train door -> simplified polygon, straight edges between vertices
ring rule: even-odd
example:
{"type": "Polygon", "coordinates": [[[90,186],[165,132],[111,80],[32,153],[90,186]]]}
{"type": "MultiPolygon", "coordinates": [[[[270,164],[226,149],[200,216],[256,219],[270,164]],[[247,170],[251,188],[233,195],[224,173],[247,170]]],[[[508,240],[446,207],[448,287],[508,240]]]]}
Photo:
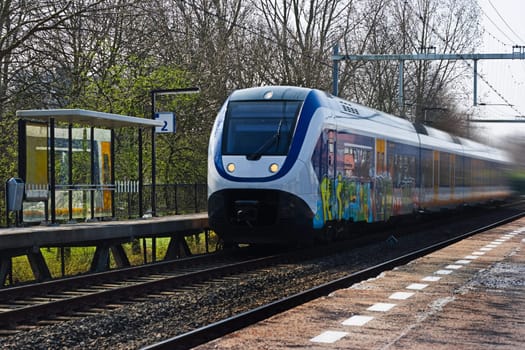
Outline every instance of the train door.
{"type": "Polygon", "coordinates": [[[450,197],[451,201],[455,201],[455,189],[456,169],[456,155],[454,154],[450,154],[450,197]]]}
{"type": "Polygon", "coordinates": [[[386,172],[386,140],[382,139],[376,139],[376,175],[380,175],[386,172]]]}
{"type": "Polygon", "coordinates": [[[436,202],[439,200],[439,186],[440,172],[439,174],[440,168],[440,155],[439,151],[433,151],[433,201],[436,202]]]}
{"type": "Polygon", "coordinates": [[[426,149],[420,149],[420,207],[425,207],[430,206],[434,195],[433,192],[434,173],[433,168],[433,151],[426,149]]]}
{"type": "Polygon", "coordinates": [[[336,147],[336,140],[337,130],[329,130],[328,133],[328,144],[327,142],[328,160],[327,175],[329,180],[330,186],[330,196],[328,212],[328,219],[333,220],[337,219],[337,210],[336,205],[337,201],[335,193],[336,193],[336,165],[337,161],[336,156],[337,156],[336,147]]]}
{"type": "Polygon", "coordinates": [[[320,179],[320,189],[322,208],[322,218],[320,223],[324,224],[335,219],[335,198],[334,189],[335,183],[336,145],[336,133],[335,128],[326,128],[323,132],[323,140],[320,155],[321,158],[319,163],[320,179]]]}
{"type": "Polygon", "coordinates": [[[465,179],[465,160],[463,155],[457,155],[455,163],[455,196],[456,202],[462,202],[465,195],[464,191],[465,179]]]}
{"type": "Polygon", "coordinates": [[[388,209],[388,202],[389,194],[391,191],[391,176],[387,170],[387,156],[386,139],[376,139],[375,144],[375,151],[376,155],[375,160],[375,172],[373,198],[376,220],[381,221],[387,221],[390,215],[388,209]]]}

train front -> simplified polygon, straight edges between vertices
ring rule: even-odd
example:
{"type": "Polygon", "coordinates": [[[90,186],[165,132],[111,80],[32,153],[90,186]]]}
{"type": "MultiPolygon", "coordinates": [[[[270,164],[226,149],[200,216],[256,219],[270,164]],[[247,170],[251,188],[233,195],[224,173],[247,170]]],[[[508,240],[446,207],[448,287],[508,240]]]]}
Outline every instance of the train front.
{"type": "Polygon", "coordinates": [[[293,87],[262,87],[235,91],[224,104],[218,115],[210,137],[208,160],[208,209],[210,226],[226,243],[287,243],[300,241],[309,235],[313,214],[311,209],[316,191],[316,184],[312,184],[311,165],[303,159],[304,153],[303,145],[308,129],[309,122],[315,108],[312,96],[312,90],[293,87]]]}

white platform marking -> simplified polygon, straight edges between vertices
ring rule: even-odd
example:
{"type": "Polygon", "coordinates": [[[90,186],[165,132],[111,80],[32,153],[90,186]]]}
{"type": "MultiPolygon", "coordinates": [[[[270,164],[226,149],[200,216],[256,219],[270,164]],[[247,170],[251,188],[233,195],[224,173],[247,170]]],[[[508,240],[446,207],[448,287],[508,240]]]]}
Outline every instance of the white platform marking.
{"type": "Polygon", "coordinates": [[[496,245],[501,245],[502,243],[503,242],[493,241],[489,244],[496,245]]]}
{"type": "Polygon", "coordinates": [[[478,250],[486,252],[489,251],[490,251],[494,248],[492,247],[483,247],[478,250]]]}
{"type": "Polygon", "coordinates": [[[434,276],[427,276],[423,278],[422,281],[432,282],[436,282],[440,280],[441,278],[442,277],[434,276]]]}
{"type": "Polygon", "coordinates": [[[495,242],[501,242],[502,243],[506,241],[506,239],[496,239],[495,242]]]}
{"type": "Polygon", "coordinates": [[[499,247],[499,245],[491,244],[489,244],[484,247],[489,248],[493,248],[491,249],[499,247]]]}
{"type": "Polygon", "coordinates": [[[387,312],[388,311],[392,309],[392,308],[396,306],[396,304],[386,303],[377,303],[366,309],[369,311],[387,312]]]}
{"type": "Polygon", "coordinates": [[[440,275],[448,275],[452,273],[454,271],[450,270],[438,270],[434,273],[440,275]]]}
{"type": "Polygon", "coordinates": [[[455,264],[470,264],[471,262],[470,260],[466,260],[463,259],[455,261],[455,264]]]}
{"type": "Polygon", "coordinates": [[[400,300],[404,300],[409,298],[413,296],[416,293],[408,292],[395,292],[389,296],[389,299],[400,300]]]}
{"type": "Polygon", "coordinates": [[[357,316],[352,316],[352,317],[344,321],[343,322],[342,324],[346,326],[362,326],[366,324],[367,322],[371,321],[374,317],[369,316],[355,315],[357,316]]]}
{"type": "Polygon", "coordinates": [[[333,343],[339,340],[348,334],[347,332],[335,331],[326,331],[315,337],[310,339],[311,342],[326,343],[333,343]]]}
{"type": "Polygon", "coordinates": [[[448,264],[445,268],[445,269],[456,270],[460,269],[464,266],[461,265],[453,264],[449,265],[448,264]]]}
{"type": "Polygon", "coordinates": [[[414,283],[407,286],[406,289],[417,290],[421,290],[427,287],[428,285],[429,284],[414,283]]]}
{"type": "Polygon", "coordinates": [[[464,259],[467,259],[474,260],[479,258],[479,256],[469,255],[467,256],[465,256],[464,259]]]}
{"type": "Polygon", "coordinates": [[[475,252],[473,252],[472,255],[474,255],[481,256],[486,254],[485,252],[477,251],[475,252]]]}

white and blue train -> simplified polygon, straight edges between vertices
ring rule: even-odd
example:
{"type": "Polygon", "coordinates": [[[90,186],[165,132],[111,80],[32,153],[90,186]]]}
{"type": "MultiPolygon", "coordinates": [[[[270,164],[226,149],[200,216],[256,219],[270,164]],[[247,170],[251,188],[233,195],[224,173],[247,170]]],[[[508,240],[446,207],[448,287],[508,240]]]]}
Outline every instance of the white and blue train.
{"type": "Polygon", "coordinates": [[[234,91],[219,111],[211,133],[208,158],[208,210],[210,227],[227,243],[279,243],[307,241],[315,237],[328,237],[339,231],[351,229],[351,222],[382,222],[394,217],[421,211],[430,211],[470,204],[505,199],[510,193],[504,170],[509,162],[503,152],[467,139],[456,137],[441,131],[350,102],[315,89],[284,86],[267,86],[234,91]]]}

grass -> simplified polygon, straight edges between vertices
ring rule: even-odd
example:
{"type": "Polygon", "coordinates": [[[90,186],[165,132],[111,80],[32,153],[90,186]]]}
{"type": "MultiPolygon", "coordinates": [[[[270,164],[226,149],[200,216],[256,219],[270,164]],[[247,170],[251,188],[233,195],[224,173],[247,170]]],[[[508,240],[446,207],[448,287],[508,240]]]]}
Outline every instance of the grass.
{"type": "MultiPolygon", "coordinates": [[[[78,247],[64,248],[64,276],[72,276],[89,272],[96,247],[78,247]]],[[[17,284],[34,280],[33,273],[28,259],[25,255],[12,258],[13,274],[13,284],[17,284]]],[[[58,278],[63,277],[62,270],[62,255],[61,248],[41,248],[40,250],[49,269],[52,278],[58,278]]],[[[123,244],[124,250],[132,266],[136,266],[144,264],[144,240],[123,244]]],[[[205,241],[205,232],[185,237],[185,239],[192,254],[203,254],[207,252],[205,241]]],[[[171,238],[156,238],[156,261],[162,260],[166,253],[171,238]]],[[[152,262],[153,258],[152,246],[153,238],[145,238],[146,250],[146,258],[148,263],[152,262]]],[[[215,252],[218,239],[214,232],[209,233],[208,252],[215,252]]],[[[115,268],[118,266],[110,253],[110,268],[115,268]]]]}

